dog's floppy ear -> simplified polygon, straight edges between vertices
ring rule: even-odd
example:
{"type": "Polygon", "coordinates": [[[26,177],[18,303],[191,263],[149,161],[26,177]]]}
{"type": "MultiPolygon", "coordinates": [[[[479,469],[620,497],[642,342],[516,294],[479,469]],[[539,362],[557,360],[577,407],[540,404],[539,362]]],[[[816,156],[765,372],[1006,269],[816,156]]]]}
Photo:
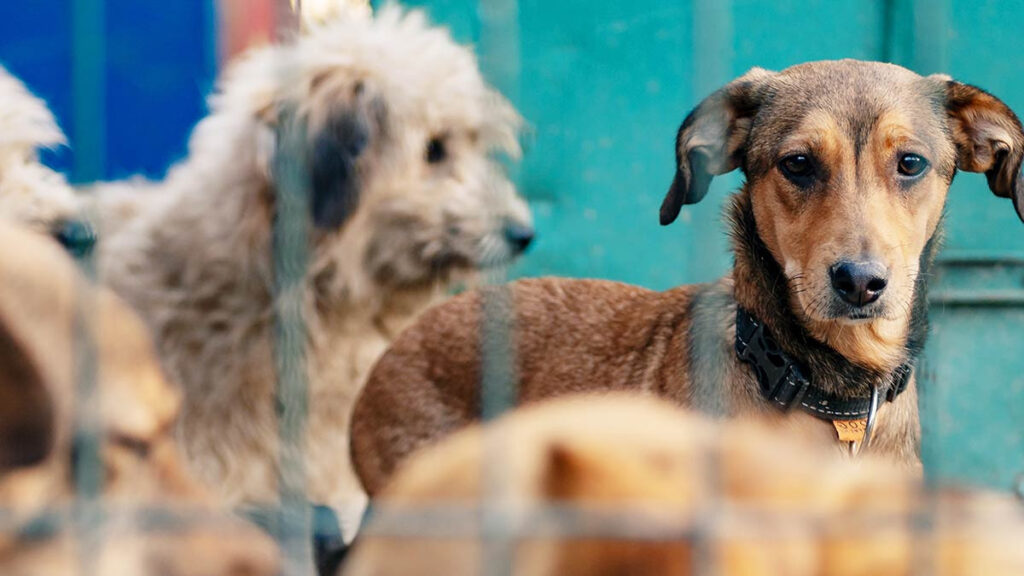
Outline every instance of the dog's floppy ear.
{"type": "Polygon", "coordinates": [[[333,115],[313,138],[309,169],[312,186],[311,206],[313,223],[320,229],[333,229],[345,222],[359,203],[360,177],[356,162],[368,146],[371,133],[370,122],[365,111],[359,108],[341,111],[333,115]]]}
{"type": "Polygon", "coordinates": [[[743,76],[733,81],[706,98],[686,118],[679,130],[676,141],[676,171],[674,179],[660,210],[660,221],[662,225],[670,224],[676,219],[683,205],[697,203],[705,196],[713,176],[727,173],[740,166],[743,150],[753,118],[761,102],[764,89],[776,73],[759,68],[753,68],[743,76]]]}
{"type": "MultiPolygon", "coordinates": [[[[309,158],[309,172],[313,186],[311,202],[313,221],[318,228],[329,229],[337,228],[348,219],[358,206],[363,175],[358,164],[374,140],[383,136],[387,113],[386,102],[361,80],[351,87],[349,102],[330,111],[327,117],[317,128],[312,140],[313,148],[309,158]]],[[[314,84],[326,81],[314,79],[314,84]]]]}
{"type": "Polygon", "coordinates": [[[1019,119],[1010,108],[999,99],[976,87],[947,79],[947,110],[953,137],[957,150],[957,167],[965,172],[985,172],[991,192],[998,196],[1011,199],[1020,218],[1024,222],[1024,180],[1021,175],[1022,161],[1024,157],[1024,133],[1019,119]]]}
{"type": "Polygon", "coordinates": [[[309,201],[313,224],[319,229],[330,230],[341,226],[355,210],[358,205],[362,182],[358,162],[365,154],[375,134],[381,131],[385,121],[386,110],[382,100],[365,95],[366,91],[360,83],[353,90],[352,101],[320,115],[307,112],[302,118],[291,106],[281,105],[273,112],[273,123],[269,124],[273,132],[270,145],[275,151],[270,173],[275,180],[287,174],[284,162],[302,160],[301,169],[309,190],[309,201]]]}
{"type": "Polygon", "coordinates": [[[52,399],[40,372],[24,348],[15,338],[6,325],[0,322],[0,474],[14,469],[38,464],[48,456],[54,444],[56,421],[52,399]]]}

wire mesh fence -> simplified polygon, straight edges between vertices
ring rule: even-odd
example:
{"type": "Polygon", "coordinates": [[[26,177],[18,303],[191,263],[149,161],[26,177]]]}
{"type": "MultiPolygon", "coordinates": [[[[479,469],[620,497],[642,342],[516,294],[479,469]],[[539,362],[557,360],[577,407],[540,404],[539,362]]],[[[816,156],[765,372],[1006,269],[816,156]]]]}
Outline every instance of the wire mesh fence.
{"type": "MultiPolygon", "coordinates": [[[[552,500],[524,504],[513,499],[515,473],[507,456],[514,449],[508,436],[485,433],[480,469],[481,489],[478,502],[446,502],[412,507],[370,506],[366,533],[358,536],[398,542],[405,540],[469,540],[481,546],[479,574],[498,576],[520,574],[516,567],[523,542],[619,541],[676,544],[685,549],[687,570],[677,573],[698,575],[759,573],[733,570],[718,545],[723,541],[753,540],[767,546],[793,538],[814,538],[836,529],[835,520],[798,504],[783,511],[738,505],[721,491],[722,455],[712,451],[704,455],[701,483],[710,490],[688,517],[653,520],[649,511],[626,506],[605,510],[552,500]]],[[[271,350],[276,378],[273,412],[277,423],[276,500],[258,509],[233,511],[256,520],[276,538],[283,575],[305,575],[317,572],[318,554],[336,554],[338,550],[317,550],[315,542],[328,541],[342,549],[337,525],[310,506],[335,503],[313,501],[308,493],[307,432],[311,400],[309,377],[309,331],[303,311],[309,304],[305,290],[315,255],[310,253],[311,224],[309,135],[288,119],[289,110],[281,110],[273,166],[275,189],[270,248],[273,278],[271,350]]],[[[193,527],[227,526],[233,521],[223,514],[168,500],[165,506],[126,506],[105,496],[109,465],[104,454],[106,430],[101,405],[103,367],[98,365],[95,337],[95,265],[87,256],[81,263],[85,276],[75,293],[74,336],[75,397],[72,467],[74,498],[69,504],[38,511],[27,518],[17,512],[0,517],[0,542],[42,542],[70,530],[74,534],[77,574],[99,574],[110,564],[97,564],[98,552],[120,533],[106,527],[126,521],[138,534],[187,533],[193,527]]],[[[103,84],[97,80],[111,51],[124,48],[106,45],[103,16],[109,8],[100,0],[73,1],[75,50],[73,73],[76,126],[76,174],[83,179],[99,179],[105,162],[103,84]]],[[[515,294],[502,284],[506,272],[499,269],[481,291],[479,417],[488,424],[518,405],[519,383],[515,294]]],[[[839,524],[856,524],[862,535],[903,526],[914,553],[909,575],[945,575],[934,544],[941,539],[934,516],[948,512],[938,497],[923,493],[898,512],[869,510],[857,517],[846,514],[839,524]]],[[[730,64],[707,50],[714,32],[739,33],[728,17],[733,3],[696,3],[693,11],[711,27],[697,29],[696,92],[708,93],[730,64]]],[[[485,53],[518,41],[517,31],[501,30],[501,24],[522,17],[515,2],[483,2],[476,8],[485,28],[497,34],[479,39],[485,53]]],[[[299,14],[310,2],[275,2],[278,40],[299,34],[299,14]]],[[[496,82],[515,92],[524,90],[516,74],[532,57],[525,49],[496,64],[496,82]]],[[[728,403],[716,388],[701,388],[690,402],[714,412],[728,403]]],[[[720,259],[697,246],[690,250],[691,260],[720,259]]],[[[693,237],[710,232],[710,219],[694,225],[693,237]]],[[[881,14],[892,20],[895,3],[883,1],[881,14]]],[[[944,414],[931,414],[929,421],[943,422],[944,414]]],[[[925,403],[925,410],[940,410],[938,403],[925,403]]],[[[1023,475],[1014,488],[1024,495],[1023,475]]],[[[885,34],[892,35],[891,22],[886,21],[885,34]]],[[[294,81],[287,74],[281,83],[294,81]]]]}

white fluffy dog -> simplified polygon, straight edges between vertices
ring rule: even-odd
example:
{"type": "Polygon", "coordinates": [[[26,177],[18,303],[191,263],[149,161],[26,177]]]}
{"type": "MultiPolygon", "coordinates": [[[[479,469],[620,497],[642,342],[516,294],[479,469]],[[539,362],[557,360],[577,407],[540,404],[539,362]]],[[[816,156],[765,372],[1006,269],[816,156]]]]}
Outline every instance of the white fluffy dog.
{"type": "MultiPolygon", "coordinates": [[[[473,270],[504,264],[526,248],[533,236],[529,211],[492,154],[518,155],[519,115],[482,78],[472,52],[454,43],[447,31],[430,27],[422,14],[389,7],[374,18],[347,18],[313,28],[293,42],[254,50],[230,66],[211,101],[211,114],[194,129],[188,157],[163,181],[136,195],[131,223],[101,230],[100,275],[142,313],[153,331],[164,367],[186,390],[180,437],[194,471],[234,503],[271,501],[277,498],[279,428],[275,402],[275,310],[283,300],[275,295],[274,230],[287,178],[307,183],[309,265],[300,284],[309,410],[305,449],[310,499],[357,512],[365,501],[348,460],[349,411],[369,369],[399,331],[473,270]]],[[[125,186],[119,184],[113,193],[120,200],[106,205],[100,188],[98,206],[123,205],[125,186]]]]}
{"type": "Polygon", "coordinates": [[[93,240],[91,229],[76,219],[79,209],[79,203],[63,176],[43,165],[39,160],[39,149],[63,145],[66,139],[45,103],[30,92],[22,82],[0,65],[0,215],[36,231],[53,236],[73,252],[80,253],[91,248],[93,240]]]}

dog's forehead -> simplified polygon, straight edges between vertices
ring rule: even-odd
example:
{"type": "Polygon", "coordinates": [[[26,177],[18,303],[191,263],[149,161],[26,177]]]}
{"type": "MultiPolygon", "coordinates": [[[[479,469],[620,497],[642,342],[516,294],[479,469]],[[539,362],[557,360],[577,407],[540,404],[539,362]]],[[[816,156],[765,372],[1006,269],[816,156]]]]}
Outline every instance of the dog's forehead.
{"type": "Polygon", "coordinates": [[[840,89],[846,87],[871,88],[884,84],[888,86],[897,86],[918,83],[923,77],[903,67],[887,63],[846,59],[848,60],[818,61],[799,64],[783,70],[776,75],[778,79],[791,81],[795,85],[803,86],[809,92],[819,91],[823,89],[840,89]]]}
{"type": "Polygon", "coordinates": [[[902,67],[884,63],[845,60],[803,64],[784,70],[772,78],[765,89],[764,98],[755,122],[752,138],[762,145],[757,147],[764,150],[775,147],[766,144],[781,142],[788,136],[802,127],[807,117],[827,115],[835,126],[849,138],[861,146],[882,120],[899,127],[919,139],[941,147],[948,138],[943,101],[942,83],[918,75],[902,67]]]}

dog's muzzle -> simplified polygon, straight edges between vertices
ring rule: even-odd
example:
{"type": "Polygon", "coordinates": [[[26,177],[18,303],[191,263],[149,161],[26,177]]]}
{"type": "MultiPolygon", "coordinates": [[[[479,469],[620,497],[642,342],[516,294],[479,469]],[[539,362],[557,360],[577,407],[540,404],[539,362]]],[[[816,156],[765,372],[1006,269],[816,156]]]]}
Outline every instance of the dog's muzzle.
{"type": "Polygon", "coordinates": [[[505,225],[504,233],[504,237],[512,249],[516,254],[521,254],[530,246],[535,238],[535,231],[532,226],[516,223],[509,223],[505,225]]]}
{"type": "Polygon", "coordinates": [[[96,235],[91,225],[85,221],[77,220],[66,220],[56,225],[52,232],[53,237],[75,258],[83,258],[91,253],[96,242],[96,235]]]}

